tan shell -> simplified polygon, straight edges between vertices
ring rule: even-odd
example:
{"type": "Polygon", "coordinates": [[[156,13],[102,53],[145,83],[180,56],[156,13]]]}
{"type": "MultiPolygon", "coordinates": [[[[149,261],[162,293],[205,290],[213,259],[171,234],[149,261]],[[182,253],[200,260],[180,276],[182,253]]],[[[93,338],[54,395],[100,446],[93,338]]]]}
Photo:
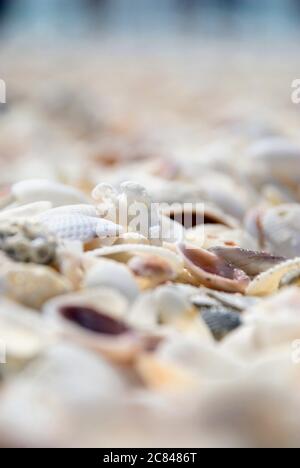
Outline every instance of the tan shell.
{"type": "Polygon", "coordinates": [[[6,296],[28,307],[36,309],[40,309],[45,302],[54,297],[70,292],[73,289],[71,283],[65,278],[50,267],[28,264],[23,264],[9,263],[0,268],[0,281],[1,287],[6,296]]]}
{"type": "Polygon", "coordinates": [[[281,263],[274,268],[263,273],[254,279],[248,286],[246,290],[246,294],[252,296],[266,296],[275,293],[279,289],[280,283],[283,277],[288,273],[292,271],[300,268],[300,258],[296,258],[296,259],[281,263]]]}

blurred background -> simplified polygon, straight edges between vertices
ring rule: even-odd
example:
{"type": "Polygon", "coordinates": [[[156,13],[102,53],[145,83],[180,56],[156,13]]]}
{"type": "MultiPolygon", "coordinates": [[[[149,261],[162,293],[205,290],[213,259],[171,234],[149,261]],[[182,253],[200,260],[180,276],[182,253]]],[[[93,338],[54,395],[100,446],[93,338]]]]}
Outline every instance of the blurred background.
{"type": "Polygon", "coordinates": [[[104,33],[123,32],[137,36],[152,33],[158,34],[175,32],[177,35],[181,32],[188,33],[200,32],[208,34],[231,33],[250,34],[271,34],[280,30],[286,33],[296,32],[300,18],[300,0],[0,0],[1,30],[7,34],[20,32],[35,33],[40,31],[61,34],[80,31],[104,33]]]}

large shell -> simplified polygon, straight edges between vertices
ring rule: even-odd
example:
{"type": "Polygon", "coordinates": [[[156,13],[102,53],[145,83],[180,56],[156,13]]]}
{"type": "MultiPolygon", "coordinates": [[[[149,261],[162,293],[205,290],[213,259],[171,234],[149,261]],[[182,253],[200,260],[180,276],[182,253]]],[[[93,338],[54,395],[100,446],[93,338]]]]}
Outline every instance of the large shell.
{"type": "Polygon", "coordinates": [[[127,266],[112,260],[104,259],[92,259],[92,261],[84,261],[86,270],[83,282],[84,288],[91,288],[102,287],[102,286],[117,290],[131,302],[135,300],[139,294],[139,287],[133,275],[127,266]]]}
{"type": "Polygon", "coordinates": [[[70,292],[73,289],[71,283],[61,275],[49,267],[45,266],[7,262],[0,269],[0,283],[2,292],[7,296],[28,307],[39,309],[48,300],[56,296],[70,292]]]}
{"type": "Polygon", "coordinates": [[[44,308],[44,313],[48,318],[51,324],[55,325],[60,335],[70,339],[87,348],[97,352],[115,362],[128,364],[133,360],[135,355],[142,348],[142,341],[139,337],[126,322],[126,313],[128,309],[128,303],[122,295],[115,290],[104,288],[97,288],[80,293],[69,295],[65,295],[46,304],[44,308]]]}
{"type": "Polygon", "coordinates": [[[239,269],[234,267],[213,253],[207,251],[187,244],[179,244],[178,249],[185,261],[187,267],[191,272],[199,281],[199,283],[209,288],[231,292],[240,292],[244,293],[250,281],[250,280],[246,273],[239,269]]]}

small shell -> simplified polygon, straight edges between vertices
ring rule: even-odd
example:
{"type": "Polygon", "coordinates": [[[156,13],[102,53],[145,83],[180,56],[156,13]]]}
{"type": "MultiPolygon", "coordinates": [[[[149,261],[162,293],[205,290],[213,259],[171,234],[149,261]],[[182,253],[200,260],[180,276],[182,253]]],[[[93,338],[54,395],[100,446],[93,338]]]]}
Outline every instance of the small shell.
{"type": "Polygon", "coordinates": [[[71,291],[72,287],[70,282],[51,268],[46,266],[33,265],[29,264],[19,264],[10,262],[0,267],[0,282],[1,288],[5,295],[28,307],[39,309],[48,300],[54,297],[71,291]]]}
{"type": "Polygon", "coordinates": [[[128,263],[128,266],[132,272],[136,275],[137,278],[143,281],[145,287],[154,287],[169,281],[174,281],[177,277],[177,273],[172,267],[169,262],[161,257],[157,256],[147,255],[141,255],[133,257],[128,263]]]}
{"type": "Polygon", "coordinates": [[[79,344],[85,347],[101,354],[115,362],[126,364],[130,363],[138,351],[142,346],[142,341],[125,321],[125,318],[127,314],[128,304],[124,297],[115,290],[105,288],[93,289],[81,293],[63,296],[47,303],[44,308],[44,314],[49,318],[50,322],[57,327],[59,334],[73,340],[79,344]]]}
{"type": "Polygon", "coordinates": [[[249,285],[246,290],[246,294],[252,296],[264,296],[269,295],[275,293],[279,289],[280,283],[282,279],[286,274],[291,272],[300,268],[300,258],[296,258],[296,259],[281,263],[274,268],[263,273],[254,279],[249,285]]]}
{"type": "Polygon", "coordinates": [[[244,293],[250,281],[249,277],[241,270],[232,266],[213,253],[207,251],[187,244],[179,244],[178,250],[184,258],[187,268],[199,279],[199,283],[209,288],[230,292],[239,292],[244,293]]]}
{"type": "Polygon", "coordinates": [[[120,255],[126,255],[133,256],[136,254],[146,254],[151,255],[158,256],[166,260],[179,275],[183,270],[183,261],[179,256],[168,249],[161,247],[146,245],[124,244],[126,245],[118,245],[111,247],[104,248],[95,250],[86,254],[88,256],[95,257],[112,257],[120,255]]]}
{"type": "Polygon", "coordinates": [[[86,273],[83,282],[84,289],[85,288],[107,287],[118,291],[123,295],[131,302],[135,300],[139,294],[139,287],[133,275],[128,267],[112,260],[102,259],[95,259],[91,265],[92,266],[86,268],[86,273]]]}
{"type": "Polygon", "coordinates": [[[194,228],[186,231],[185,236],[186,242],[197,245],[203,248],[208,249],[221,246],[228,247],[237,247],[254,250],[258,248],[256,240],[244,230],[240,229],[232,229],[225,226],[216,224],[215,225],[205,224],[207,225],[194,228]]]}
{"type": "Polygon", "coordinates": [[[224,338],[227,334],[240,327],[242,324],[241,316],[236,312],[227,308],[217,306],[219,307],[213,307],[201,308],[201,315],[203,319],[208,326],[216,340],[220,340],[224,338]]]}
{"type": "Polygon", "coordinates": [[[52,181],[40,179],[33,179],[16,183],[11,188],[11,194],[7,197],[1,200],[0,203],[2,206],[6,206],[11,203],[15,203],[18,205],[22,205],[37,202],[43,200],[51,202],[54,207],[58,206],[85,203],[89,203],[87,197],[79,191],[72,187],[68,186],[52,181]]]}
{"type": "Polygon", "coordinates": [[[247,250],[239,248],[221,247],[216,247],[209,250],[225,261],[230,264],[242,270],[249,276],[253,277],[268,270],[281,263],[287,260],[283,257],[274,256],[270,254],[263,252],[259,252],[247,250]]]}
{"type": "Polygon", "coordinates": [[[117,237],[122,232],[122,228],[109,221],[79,214],[66,214],[62,213],[58,215],[51,215],[45,214],[39,218],[40,221],[47,229],[58,237],[63,239],[74,240],[78,240],[83,242],[87,242],[97,237],[104,238],[117,237]]]}

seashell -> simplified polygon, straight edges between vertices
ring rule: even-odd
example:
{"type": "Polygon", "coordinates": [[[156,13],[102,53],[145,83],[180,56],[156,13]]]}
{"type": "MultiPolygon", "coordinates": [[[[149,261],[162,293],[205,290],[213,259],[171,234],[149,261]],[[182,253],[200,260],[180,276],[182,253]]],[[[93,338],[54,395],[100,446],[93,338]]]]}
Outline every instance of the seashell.
{"type": "Polygon", "coordinates": [[[93,217],[98,217],[98,212],[95,206],[94,206],[90,204],[83,204],[79,205],[66,205],[50,209],[46,211],[45,216],[49,217],[50,216],[73,215],[77,214],[78,215],[93,217]]]}
{"type": "Polygon", "coordinates": [[[0,212],[0,221],[11,221],[12,219],[16,219],[33,218],[39,215],[48,211],[52,208],[52,204],[46,200],[45,202],[41,201],[42,202],[37,202],[28,204],[17,208],[7,209],[0,212]]]}
{"type": "Polygon", "coordinates": [[[296,269],[289,272],[283,276],[280,282],[279,289],[290,286],[299,286],[300,284],[300,269],[296,269]]]}
{"type": "Polygon", "coordinates": [[[3,197],[0,201],[0,205],[4,207],[14,203],[18,205],[23,205],[41,201],[44,200],[51,202],[54,207],[65,205],[88,203],[87,197],[78,190],[74,188],[57,182],[41,179],[34,179],[30,180],[27,180],[15,183],[11,188],[11,192],[7,197],[3,197]]]}
{"type": "Polygon", "coordinates": [[[173,285],[171,286],[163,286],[158,288],[153,292],[141,295],[134,304],[129,313],[129,322],[133,325],[137,326],[142,330],[164,335],[177,330],[186,335],[195,337],[201,341],[212,342],[212,337],[207,327],[199,315],[197,309],[193,306],[180,289],[173,285]]]}
{"type": "Polygon", "coordinates": [[[191,390],[196,390],[199,385],[203,385],[204,382],[214,382],[230,380],[240,375],[243,369],[239,362],[235,361],[228,353],[220,352],[215,346],[205,343],[200,343],[196,340],[192,338],[174,334],[162,343],[154,354],[148,355],[141,355],[137,363],[137,370],[146,384],[153,389],[170,393],[191,390]]]}
{"type": "Polygon", "coordinates": [[[61,275],[49,267],[45,266],[8,262],[0,267],[0,286],[3,293],[8,297],[30,308],[39,309],[45,302],[51,298],[71,291],[72,287],[70,282],[61,275]]]}
{"type": "Polygon", "coordinates": [[[290,272],[297,271],[300,267],[300,258],[297,258],[281,263],[272,269],[265,272],[260,275],[253,280],[248,286],[246,290],[246,294],[252,296],[264,296],[269,295],[274,293],[279,290],[281,280],[286,274],[290,272]]]}
{"type": "Polygon", "coordinates": [[[128,364],[133,360],[136,354],[142,347],[142,341],[126,321],[126,316],[128,308],[128,303],[123,295],[115,290],[104,288],[93,289],[78,294],[66,295],[49,302],[44,306],[43,312],[52,324],[56,326],[59,334],[76,342],[80,345],[98,353],[117,363],[128,364]]]}
{"type": "Polygon", "coordinates": [[[116,245],[112,247],[106,247],[99,249],[93,251],[86,254],[89,257],[113,257],[123,255],[131,257],[137,254],[153,255],[165,259],[178,274],[182,272],[183,268],[183,262],[181,258],[175,253],[166,248],[162,247],[148,245],[130,244],[124,245],[116,245]]]}
{"type": "Polygon", "coordinates": [[[128,390],[128,384],[122,374],[103,359],[73,344],[64,343],[52,346],[37,361],[32,363],[20,376],[8,383],[1,393],[0,402],[0,441],[6,441],[6,446],[31,447],[52,447],[81,446],[89,443],[85,436],[91,429],[96,430],[96,420],[105,415],[112,417],[115,412],[120,412],[121,402],[128,390]]]}
{"type": "Polygon", "coordinates": [[[237,220],[225,214],[218,208],[213,205],[201,203],[195,204],[191,203],[181,204],[177,203],[167,207],[162,212],[162,214],[179,224],[183,225],[186,230],[191,229],[203,224],[214,224],[223,225],[230,228],[236,228],[240,225],[237,220]]]}
{"type": "Polygon", "coordinates": [[[273,183],[274,180],[286,186],[295,187],[295,185],[299,183],[300,177],[299,171],[300,151],[299,146],[281,138],[270,138],[259,141],[249,148],[249,149],[245,163],[246,165],[245,172],[256,186],[266,185],[268,183],[273,183]]]}
{"type": "Polygon", "coordinates": [[[219,305],[223,305],[227,307],[231,308],[239,312],[243,312],[257,304],[259,300],[253,297],[249,297],[239,294],[231,294],[223,292],[208,290],[207,293],[210,297],[218,301],[219,305]]]}
{"type": "Polygon", "coordinates": [[[128,263],[129,268],[143,284],[145,288],[150,287],[154,287],[169,281],[175,281],[178,275],[176,271],[172,267],[169,262],[161,257],[157,256],[147,255],[140,255],[131,258],[128,263]]]}
{"type": "Polygon", "coordinates": [[[57,242],[54,236],[46,231],[42,225],[34,222],[16,220],[14,221],[7,221],[0,221],[0,249],[12,259],[18,262],[28,262],[47,265],[53,263],[56,257],[57,242]]]}
{"type": "Polygon", "coordinates": [[[66,214],[62,213],[59,215],[51,215],[45,214],[39,218],[40,222],[48,229],[48,231],[54,234],[61,239],[74,240],[78,240],[83,242],[87,242],[98,237],[103,239],[117,237],[122,231],[122,227],[115,224],[109,221],[79,214],[66,214]]]}
{"type": "Polygon", "coordinates": [[[221,247],[216,247],[209,250],[211,252],[215,254],[226,262],[244,271],[249,277],[254,277],[264,272],[287,260],[283,257],[274,256],[270,254],[263,252],[259,252],[247,250],[239,248],[221,247]]]}
{"type": "Polygon", "coordinates": [[[83,287],[86,288],[107,287],[118,291],[131,302],[135,300],[139,294],[139,287],[133,275],[128,267],[113,260],[101,259],[97,259],[92,262],[91,267],[87,267],[83,282],[83,287]]]}
{"type": "Polygon", "coordinates": [[[194,244],[205,249],[209,249],[215,247],[238,247],[246,249],[255,250],[258,246],[256,240],[244,230],[240,229],[232,229],[222,225],[214,225],[206,224],[206,225],[187,230],[185,234],[185,241],[189,243],[194,244]]]}
{"type": "Polygon", "coordinates": [[[5,344],[5,350],[0,350],[5,352],[5,365],[3,365],[1,370],[6,374],[12,374],[20,370],[29,362],[41,353],[55,338],[54,331],[49,328],[45,327],[40,317],[36,315],[36,312],[23,306],[4,298],[0,298],[0,332],[1,344],[5,344]]]}
{"type": "Polygon", "coordinates": [[[213,253],[187,244],[178,244],[178,250],[183,257],[187,267],[192,274],[196,276],[201,284],[209,288],[230,292],[239,292],[244,293],[250,281],[249,277],[241,270],[234,267],[223,260],[213,253]]]}
{"type": "Polygon", "coordinates": [[[224,307],[216,306],[218,307],[211,307],[201,308],[201,315],[203,319],[211,331],[216,340],[220,340],[224,338],[229,333],[238,328],[242,325],[242,322],[240,314],[228,308],[224,307]]]}
{"type": "Polygon", "coordinates": [[[263,235],[264,243],[268,251],[290,258],[300,256],[300,234],[299,236],[300,228],[300,205],[296,204],[287,204],[278,206],[265,211],[260,220],[263,235]]]}

